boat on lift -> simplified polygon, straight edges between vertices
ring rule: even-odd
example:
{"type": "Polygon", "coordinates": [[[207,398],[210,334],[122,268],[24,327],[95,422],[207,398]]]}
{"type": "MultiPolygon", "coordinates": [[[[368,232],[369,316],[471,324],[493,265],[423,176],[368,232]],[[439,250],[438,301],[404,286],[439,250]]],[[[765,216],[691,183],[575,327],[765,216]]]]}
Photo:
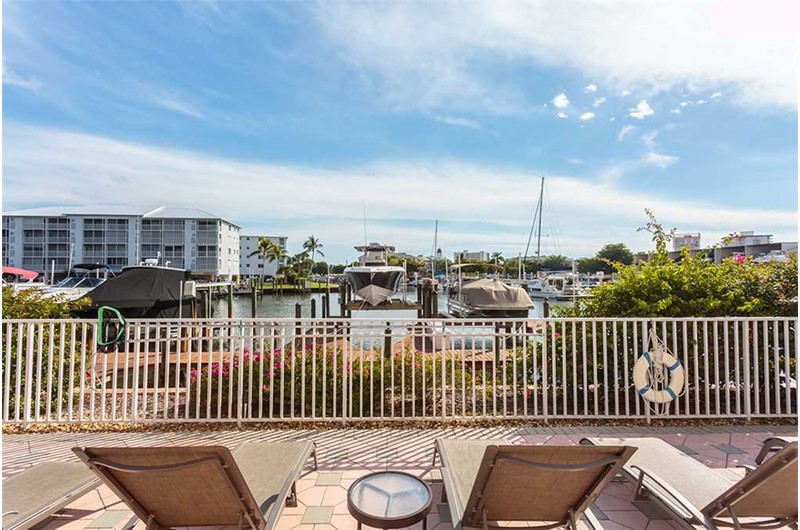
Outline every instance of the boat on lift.
{"type": "Polygon", "coordinates": [[[405,275],[405,270],[401,267],[388,265],[388,254],[395,251],[395,247],[373,242],[354,248],[362,253],[358,265],[349,267],[344,270],[345,277],[352,288],[354,295],[372,306],[376,306],[389,299],[395,294],[400,292],[405,275]]]}
{"type": "Polygon", "coordinates": [[[498,279],[484,278],[466,282],[460,282],[448,291],[448,312],[452,315],[459,318],[527,318],[530,311],[533,307],[533,303],[524,288],[512,285],[498,279]]]}
{"type": "Polygon", "coordinates": [[[65,300],[76,300],[105,282],[106,280],[115,276],[112,270],[105,264],[78,264],[73,266],[67,277],[54,285],[42,290],[43,297],[51,297],[58,296],[65,300]]]}
{"type": "Polygon", "coordinates": [[[571,300],[578,298],[589,298],[594,297],[582,283],[579,276],[574,273],[553,273],[529,281],[528,286],[528,292],[531,298],[538,299],[545,299],[561,301],[571,300]]]}

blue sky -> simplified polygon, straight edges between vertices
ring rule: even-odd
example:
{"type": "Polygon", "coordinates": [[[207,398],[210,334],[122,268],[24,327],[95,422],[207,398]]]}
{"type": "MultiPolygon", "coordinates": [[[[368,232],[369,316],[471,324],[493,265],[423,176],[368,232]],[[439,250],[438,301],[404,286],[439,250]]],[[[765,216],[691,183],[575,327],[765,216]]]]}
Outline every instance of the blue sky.
{"type": "Polygon", "coordinates": [[[779,240],[797,240],[797,6],[791,0],[739,1],[618,2],[577,5],[558,2],[425,3],[157,2],[3,2],[3,210],[49,205],[115,203],[199,206],[233,220],[248,233],[287,234],[293,251],[310,232],[321,238],[333,262],[353,257],[352,245],[363,240],[363,209],[366,204],[368,238],[427,255],[432,249],[434,220],[439,219],[439,246],[448,254],[460,249],[483,249],[515,256],[524,249],[541,176],[546,176],[545,251],[575,256],[591,255],[605,243],[623,241],[636,251],[650,248],[646,235],[636,232],[648,207],[669,227],[702,233],[706,245],[731,231],[773,232],[779,240]]]}

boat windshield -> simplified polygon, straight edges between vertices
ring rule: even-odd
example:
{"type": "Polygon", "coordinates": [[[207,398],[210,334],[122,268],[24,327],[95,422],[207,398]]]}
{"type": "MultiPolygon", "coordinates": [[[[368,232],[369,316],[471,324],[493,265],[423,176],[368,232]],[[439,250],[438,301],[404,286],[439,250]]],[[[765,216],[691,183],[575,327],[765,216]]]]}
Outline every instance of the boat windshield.
{"type": "Polygon", "coordinates": [[[61,288],[93,288],[103,283],[104,279],[100,278],[86,277],[82,278],[73,276],[69,276],[55,285],[54,287],[61,288]]]}

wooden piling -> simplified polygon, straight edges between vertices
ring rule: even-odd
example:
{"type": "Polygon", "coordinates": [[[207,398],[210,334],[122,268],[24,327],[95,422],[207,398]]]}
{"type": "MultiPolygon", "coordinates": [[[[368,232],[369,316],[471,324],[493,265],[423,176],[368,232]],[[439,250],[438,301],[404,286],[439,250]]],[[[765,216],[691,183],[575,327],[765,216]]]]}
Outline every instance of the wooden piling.
{"type": "Polygon", "coordinates": [[[233,285],[232,283],[227,286],[227,307],[228,319],[233,319],[233,285]]]}
{"type": "Polygon", "coordinates": [[[316,319],[316,299],[312,297],[310,304],[310,315],[312,319],[316,319]]]}

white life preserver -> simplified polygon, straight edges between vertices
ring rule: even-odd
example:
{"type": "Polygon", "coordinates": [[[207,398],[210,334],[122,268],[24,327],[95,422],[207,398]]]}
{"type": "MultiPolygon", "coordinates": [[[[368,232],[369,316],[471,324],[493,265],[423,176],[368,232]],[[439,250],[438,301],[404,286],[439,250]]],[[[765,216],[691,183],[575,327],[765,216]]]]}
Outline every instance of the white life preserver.
{"type": "MultiPolygon", "coordinates": [[[[649,352],[645,352],[636,362],[633,371],[633,381],[639,395],[645,400],[656,403],[665,403],[674,399],[683,392],[685,378],[684,369],[677,358],[666,352],[661,352],[661,366],[656,365],[649,352]],[[655,390],[653,383],[654,374],[669,374],[667,385],[661,385],[663,390],[655,390]],[[665,367],[666,372],[662,372],[665,367]]],[[[665,380],[658,383],[666,383],[665,380]]]]}

